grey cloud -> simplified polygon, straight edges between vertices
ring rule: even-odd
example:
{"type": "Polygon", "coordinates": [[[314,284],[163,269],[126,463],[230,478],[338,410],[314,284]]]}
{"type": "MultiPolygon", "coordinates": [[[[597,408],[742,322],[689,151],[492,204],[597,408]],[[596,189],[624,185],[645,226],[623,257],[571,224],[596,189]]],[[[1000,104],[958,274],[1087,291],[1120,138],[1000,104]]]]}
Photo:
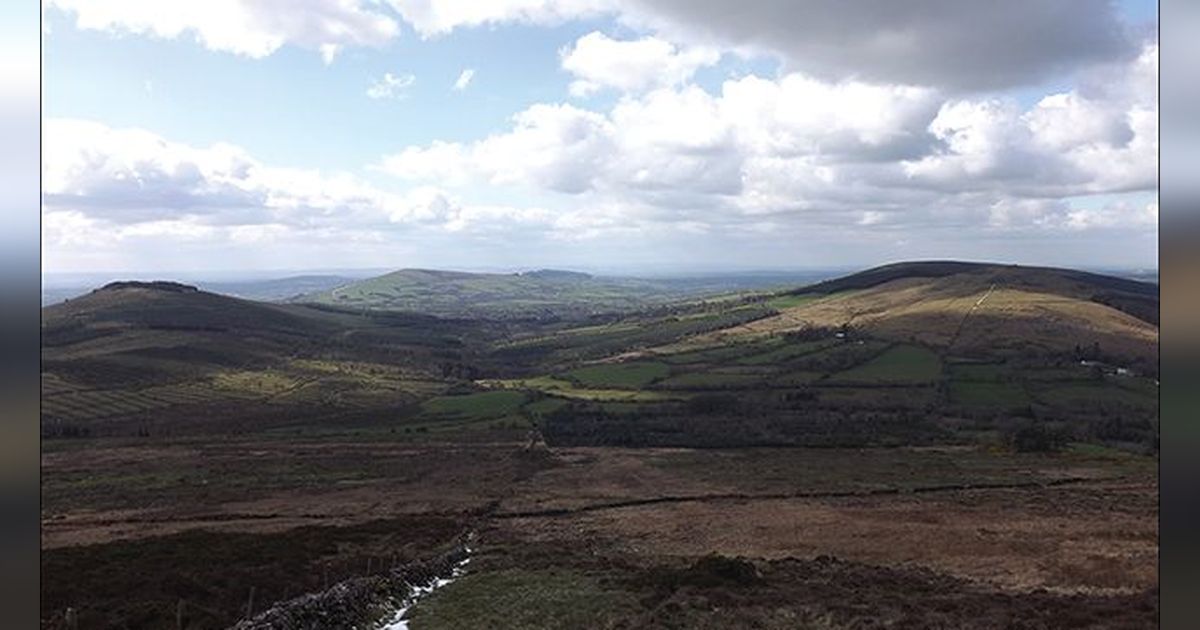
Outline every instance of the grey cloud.
{"type": "Polygon", "coordinates": [[[1080,66],[1134,56],[1138,49],[1126,26],[1122,24],[1111,1],[1083,0],[741,0],[735,3],[722,0],[631,0],[625,13],[628,20],[650,26],[677,40],[712,42],[781,54],[791,68],[826,78],[858,77],[863,80],[969,89],[994,89],[1029,84],[1080,66]]]}

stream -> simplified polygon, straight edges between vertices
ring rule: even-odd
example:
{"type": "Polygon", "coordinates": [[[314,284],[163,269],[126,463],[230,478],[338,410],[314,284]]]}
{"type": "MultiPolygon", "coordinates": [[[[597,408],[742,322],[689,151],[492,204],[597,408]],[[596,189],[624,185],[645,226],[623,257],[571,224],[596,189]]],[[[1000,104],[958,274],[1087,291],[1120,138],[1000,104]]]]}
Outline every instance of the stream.
{"type": "Polygon", "coordinates": [[[444,578],[436,578],[428,584],[421,586],[414,586],[409,594],[395,613],[388,618],[380,628],[380,630],[410,630],[409,622],[405,617],[411,609],[418,601],[439,589],[453,582],[463,575],[466,566],[470,561],[471,547],[465,547],[466,556],[454,566],[449,576],[444,578]]]}

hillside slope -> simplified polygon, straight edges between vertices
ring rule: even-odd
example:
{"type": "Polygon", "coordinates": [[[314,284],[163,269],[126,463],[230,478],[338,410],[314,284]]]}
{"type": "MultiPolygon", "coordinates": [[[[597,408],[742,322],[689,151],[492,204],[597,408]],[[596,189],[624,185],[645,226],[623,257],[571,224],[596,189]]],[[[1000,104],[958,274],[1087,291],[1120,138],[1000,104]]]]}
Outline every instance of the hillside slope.
{"type": "Polygon", "coordinates": [[[1098,347],[1102,354],[1151,362],[1157,357],[1158,287],[1152,284],[1072,270],[941,261],[889,265],[790,291],[778,300],[779,315],[708,335],[709,340],[801,330],[807,328],[848,326],[885,339],[919,342],[953,354],[973,355],[980,354],[1062,353],[1098,347]]]}
{"type": "Polygon", "coordinates": [[[260,303],[207,292],[191,286],[170,282],[115,282],[83,296],[43,308],[41,322],[43,370],[57,372],[84,383],[127,385],[133,382],[168,382],[233,367],[246,368],[278,364],[296,357],[320,354],[351,356],[360,359],[402,356],[405,363],[429,362],[434,351],[459,344],[460,325],[426,316],[394,313],[358,314],[327,307],[260,303]]]}
{"type": "Polygon", "coordinates": [[[1047,293],[1106,304],[1157,326],[1159,287],[1155,284],[1125,278],[1069,269],[954,261],[918,261],[889,264],[839,278],[831,279],[789,292],[794,295],[822,294],[826,295],[849,290],[870,288],[895,280],[910,278],[934,279],[955,276],[971,277],[981,282],[1039,293],[1047,293]]]}

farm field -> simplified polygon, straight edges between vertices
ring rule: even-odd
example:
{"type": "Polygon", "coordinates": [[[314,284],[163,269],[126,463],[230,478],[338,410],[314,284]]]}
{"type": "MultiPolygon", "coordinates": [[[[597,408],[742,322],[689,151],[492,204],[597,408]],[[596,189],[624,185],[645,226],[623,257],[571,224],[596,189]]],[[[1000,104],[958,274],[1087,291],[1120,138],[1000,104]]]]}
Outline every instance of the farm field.
{"type": "Polygon", "coordinates": [[[831,376],[831,380],[841,382],[884,383],[902,383],[906,384],[934,382],[941,376],[941,361],[935,353],[925,348],[904,345],[890,348],[875,358],[861,365],[831,376]]]}
{"type": "Polygon", "coordinates": [[[646,386],[657,380],[664,378],[671,372],[669,368],[665,363],[647,362],[630,362],[624,363],[604,364],[579,368],[565,374],[568,378],[586,388],[627,388],[634,389],[646,386]]]}

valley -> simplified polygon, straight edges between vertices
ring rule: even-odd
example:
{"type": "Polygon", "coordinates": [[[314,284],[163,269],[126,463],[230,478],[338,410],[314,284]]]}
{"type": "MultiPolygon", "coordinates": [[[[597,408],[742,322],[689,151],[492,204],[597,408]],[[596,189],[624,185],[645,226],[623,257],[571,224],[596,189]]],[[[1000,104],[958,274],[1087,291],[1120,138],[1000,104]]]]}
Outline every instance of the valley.
{"type": "MultiPolygon", "coordinates": [[[[460,296],[466,279],[437,276],[453,301],[398,287],[395,276],[357,282],[358,289],[280,303],[253,302],[174,283],[119,283],[42,309],[43,628],[65,627],[68,608],[81,627],[227,628],[280,602],[445,554],[471,534],[473,558],[462,577],[412,606],[411,627],[818,628],[909,627],[1155,627],[1157,615],[1158,290],[1155,285],[1095,274],[1034,267],[939,262],[892,265],[813,284],[682,293],[659,292],[639,303],[556,294],[540,284],[533,301],[506,292],[493,303],[460,296]],[[129,564],[116,581],[106,569],[115,561],[129,564]]],[[[340,627],[374,623],[385,614],[373,611],[340,627]]]]}

